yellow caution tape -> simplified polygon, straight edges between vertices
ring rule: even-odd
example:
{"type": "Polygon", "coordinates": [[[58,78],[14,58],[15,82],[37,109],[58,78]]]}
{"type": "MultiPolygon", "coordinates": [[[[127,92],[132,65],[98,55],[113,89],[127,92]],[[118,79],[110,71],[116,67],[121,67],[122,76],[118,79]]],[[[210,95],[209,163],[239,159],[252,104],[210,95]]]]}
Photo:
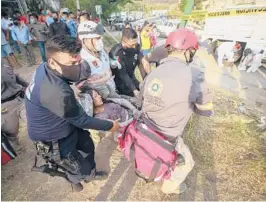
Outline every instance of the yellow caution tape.
{"type": "Polygon", "coordinates": [[[259,8],[255,8],[239,9],[229,10],[213,12],[199,11],[201,10],[196,11],[192,11],[190,15],[185,15],[181,16],[181,20],[203,19],[207,18],[216,17],[236,16],[239,15],[254,15],[259,14],[266,13],[266,7],[263,7],[259,8]]]}

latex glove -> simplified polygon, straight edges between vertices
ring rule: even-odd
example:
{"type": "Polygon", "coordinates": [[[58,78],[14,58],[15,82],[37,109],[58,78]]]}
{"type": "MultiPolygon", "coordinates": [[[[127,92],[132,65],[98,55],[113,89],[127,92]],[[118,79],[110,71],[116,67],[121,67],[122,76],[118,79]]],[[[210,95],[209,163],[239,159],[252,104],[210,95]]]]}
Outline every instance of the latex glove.
{"type": "Polygon", "coordinates": [[[111,60],[110,64],[112,69],[118,68],[119,69],[123,68],[122,67],[120,63],[119,64],[118,60],[111,60]]]}

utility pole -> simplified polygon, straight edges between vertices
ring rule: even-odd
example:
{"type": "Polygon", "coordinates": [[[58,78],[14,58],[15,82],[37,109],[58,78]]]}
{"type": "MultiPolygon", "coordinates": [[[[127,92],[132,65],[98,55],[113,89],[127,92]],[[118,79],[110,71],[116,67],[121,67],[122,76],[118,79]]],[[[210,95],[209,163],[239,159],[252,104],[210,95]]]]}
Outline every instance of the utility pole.
{"type": "Polygon", "coordinates": [[[76,0],[76,4],[77,10],[80,9],[80,4],[79,0],[76,0]]]}
{"type": "MultiPolygon", "coordinates": [[[[194,6],[194,0],[187,0],[187,3],[184,10],[184,15],[190,15],[191,12],[194,6]]],[[[182,28],[184,28],[186,26],[187,22],[187,20],[182,20],[179,27],[182,28]]]]}

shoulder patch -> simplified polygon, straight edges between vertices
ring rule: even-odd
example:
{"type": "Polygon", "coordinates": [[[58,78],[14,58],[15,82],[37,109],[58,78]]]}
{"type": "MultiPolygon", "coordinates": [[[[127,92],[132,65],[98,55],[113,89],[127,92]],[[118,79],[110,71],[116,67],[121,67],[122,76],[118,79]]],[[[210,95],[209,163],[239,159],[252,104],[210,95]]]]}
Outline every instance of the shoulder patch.
{"type": "Polygon", "coordinates": [[[148,90],[149,94],[153,95],[154,96],[158,96],[162,93],[163,89],[163,85],[162,81],[156,78],[154,78],[148,85],[148,90]]]}

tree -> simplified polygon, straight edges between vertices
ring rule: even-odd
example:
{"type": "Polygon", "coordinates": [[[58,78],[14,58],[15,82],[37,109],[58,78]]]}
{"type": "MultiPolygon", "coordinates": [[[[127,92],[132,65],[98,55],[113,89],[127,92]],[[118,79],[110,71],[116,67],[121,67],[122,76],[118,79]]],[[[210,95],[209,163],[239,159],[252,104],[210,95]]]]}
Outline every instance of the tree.
{"type": "Polygon", "coordinates": [[[194,6],[196,10],[201,10],[202,8],[202,0],[195,0],[194,6]]]}
{"type": "Polygon", "coordinates": [[[184,12],[185,11],[185,7],[188,2],[188,0],[181,0],[180,5],[179,3],[179,8],[181,12],[184,12]]]}

